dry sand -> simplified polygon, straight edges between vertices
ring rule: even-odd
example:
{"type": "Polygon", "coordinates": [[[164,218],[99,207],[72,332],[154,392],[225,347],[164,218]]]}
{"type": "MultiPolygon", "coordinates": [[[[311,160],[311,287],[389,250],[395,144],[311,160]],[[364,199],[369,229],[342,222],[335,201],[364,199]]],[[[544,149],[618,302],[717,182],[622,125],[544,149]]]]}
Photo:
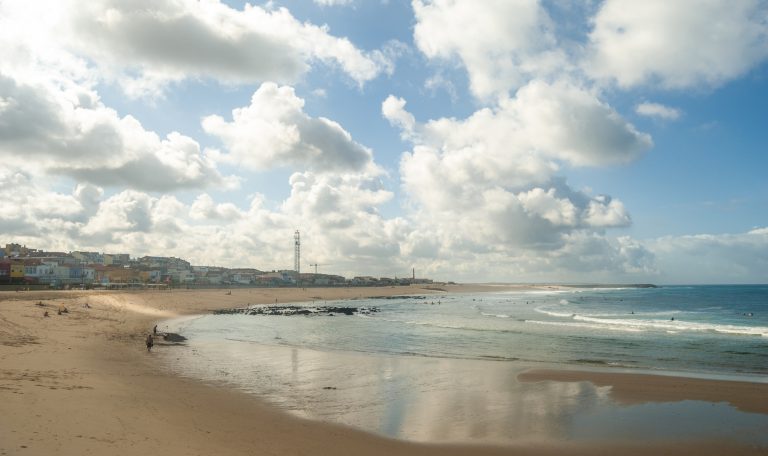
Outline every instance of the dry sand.
{"type": "MultiPolygon", "coordinates": [[[[413,293],[441,293],[437,290],[398,287],[394,288],[293,289],[235,289],[230,296],[224,290],[153,292],[0,292],[0,455],[134,455],[161,454],[165,456],[210,455],[489,455],[514,454],[571,455],[606,454],[767,454],[768,449],[750,448],[719,442],[675,442],[650,444],[610,442],[563,443],[493,447],[422,444],[398,441],[335,425],[295,418],[247,394],[160,372],[152,354],[146,352],[143,341],[153,325],[164,318],[250,304],[350,298],[413,293]],[[58,305],[67,306],[69,313],[57,315],[58,305]]],[[[698,383],[688,383],[684,389],[664,387],[664,400],[697,398],[698,383]]],[[[747,384],[740,387],[766,398],[765,385],[747,384]]],[[[734,388],[713,399],[739,402],[734,388]]],[[[620,385],[618,378],[584,378],[586,380],[620,385]]],[[[482,287],[451,286],[446,291],[479,291],[482,287]]]]}

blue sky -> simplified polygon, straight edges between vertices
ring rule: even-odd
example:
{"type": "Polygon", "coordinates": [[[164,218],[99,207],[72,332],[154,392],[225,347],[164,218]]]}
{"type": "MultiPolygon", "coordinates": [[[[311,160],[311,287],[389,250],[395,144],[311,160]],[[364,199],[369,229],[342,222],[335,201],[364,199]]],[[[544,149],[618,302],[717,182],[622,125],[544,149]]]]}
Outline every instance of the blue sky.
{"type": "Polygon", "coordinates": [[[177,256],[202,264],[280,269],[293,267],[293,231],[302,230],[304,263],[323,263],[326,272],[348,275],[406,275],[414,266],[423,276],[456,281],[565,282],[751,283],[768,281],[768,18],[767,2],[698,0],[682,2],[612,0],[575,2],[305,0],[246,4],[238,1],[159,1],[27,2],[18,0],[0,3],[0,184],[7,194],[0,206],[0,242],[19,242],[42,248],[177,256]]]}

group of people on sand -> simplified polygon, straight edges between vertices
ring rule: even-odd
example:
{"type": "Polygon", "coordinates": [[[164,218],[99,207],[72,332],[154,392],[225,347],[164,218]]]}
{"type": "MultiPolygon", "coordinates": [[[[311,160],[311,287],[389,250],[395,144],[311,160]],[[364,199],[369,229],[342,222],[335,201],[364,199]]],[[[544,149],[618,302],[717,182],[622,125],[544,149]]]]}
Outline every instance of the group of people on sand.
{"type": "MultiPolygon", "coordinates": [[[[58,315],[66,314],[70,313],[67,307],[63,305],[59,305],[57,312],[58,315]]],[[[91,308],[90,304],[86,302],[86,303],[83,304],[83,308],[87,309],[91,308]]],[[[38,306],[44,307],[45,305],[41,302],[43,301],[39,301],[35,304],[38,306]]],[[[44,311],[43,317],[49,317],[50,315],[48,311],[44,311]]]]}
{"type": "MultiPolygon", "coordinates": [[[[68,309],[64,306],[62,305],[58,307],[57,314],[60,315],[69,313],[68,309]]],[[[44,311],[43,317],[48,317],[50,316],[48,310],[44,311]]]]}

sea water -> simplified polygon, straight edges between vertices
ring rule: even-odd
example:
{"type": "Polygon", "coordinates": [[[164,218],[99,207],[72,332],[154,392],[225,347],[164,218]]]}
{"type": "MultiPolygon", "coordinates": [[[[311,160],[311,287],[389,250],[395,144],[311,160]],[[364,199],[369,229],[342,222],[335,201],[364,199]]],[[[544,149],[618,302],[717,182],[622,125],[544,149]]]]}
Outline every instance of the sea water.
{"type": "MultiPolygon", "coordinates": [[[[256,394],[295,414],[348,424],[392,436],[424,441],[447,440],[492,442],[554,437],[577,438],[586,419],[640,412],[611,406],[607,389],[577,384],[525,385],[514,380],[525,368],[541,366],[579,367],[664,373],[768,382],[768,286],[667,286],[658,288],[557,288],[493,293],[445,294],[305,303],[309,307],[332,304],[378,309],[374,312],[349,316],[211,315],[172,320],[160,328],[179,332],[189,338],[188,345],[165,355],[165,364],[181,374],[229,384],[256,394]]],[[[644,413],[679,416],[687,411],[704,419],[697,411],[701,403],[673,406],[645,405],[644,413]]],[[[719,417],[744,414],[724,403],[708,409],[715,422],[719,417]]],[[[759,429],[768,429],[768,416],[741,417],[759,429]]],[[[693,426],[705,436],[717,435],[716,427],[693,426]]]]}

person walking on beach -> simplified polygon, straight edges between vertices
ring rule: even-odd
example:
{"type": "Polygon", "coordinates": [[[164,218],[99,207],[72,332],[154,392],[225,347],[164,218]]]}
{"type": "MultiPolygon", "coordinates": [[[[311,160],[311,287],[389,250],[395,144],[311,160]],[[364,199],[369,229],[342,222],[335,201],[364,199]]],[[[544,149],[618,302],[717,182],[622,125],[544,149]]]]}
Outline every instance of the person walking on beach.
{"type": "Polygon", "coordinates": [[[154,342],[153,339],[152,334],[148,334],[147,338],[146,339],[146,343],[147,351],[150,352],[154,342]]]}

